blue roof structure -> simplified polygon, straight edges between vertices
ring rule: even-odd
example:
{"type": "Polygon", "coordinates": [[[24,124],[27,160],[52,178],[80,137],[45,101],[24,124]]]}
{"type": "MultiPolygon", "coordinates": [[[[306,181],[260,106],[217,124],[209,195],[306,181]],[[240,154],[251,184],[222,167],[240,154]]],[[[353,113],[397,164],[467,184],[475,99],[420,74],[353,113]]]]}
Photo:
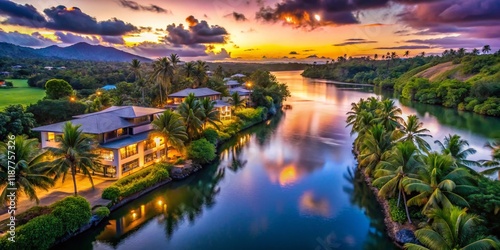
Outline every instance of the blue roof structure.
{"type": "Polygon", "coordinates": [[[116,86],[114,85],[106,85],[101,88],[101,89],[105,90],[109,90],[116,89],[116,86]]]}

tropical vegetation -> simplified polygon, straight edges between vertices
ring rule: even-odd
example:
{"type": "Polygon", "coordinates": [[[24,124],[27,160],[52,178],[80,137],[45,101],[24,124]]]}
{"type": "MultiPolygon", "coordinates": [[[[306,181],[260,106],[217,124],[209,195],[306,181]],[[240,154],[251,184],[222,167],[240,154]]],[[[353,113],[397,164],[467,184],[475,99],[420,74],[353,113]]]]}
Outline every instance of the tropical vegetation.
{"type": "Polygon", "coordinates": [[[490,249],[499,247],[497,238],[488,235],[499,235],[499,224],[496,219],[500,211],[500,200],[492,193],[500,191],[500,182],[483,176],[475,171],[475,167],[482,166],[491,168],[482,174],[490,174],[495,172],[498,161],[498,143],[487,144],[492,153],[492,159],[476,162],[467,158],[476,152],[468,143],[457,135],[448,135],[442,141],[435,141],[440,151],[433,151],[425,139],[431,137],[429,132],[414,114],[402,119],[400,110],[390,100],[382,100],[372,97],[352,104],[346,121],[352,133],[358,135],[353,145],[358,159],[358,170],[364,174],[374,187],[378,188],[378,196],[387,200],[389,213],[393,220],[402,223],[406,222],[421,227],[414,233],[421,244],[406,244],[405,249],[490,249]]]}

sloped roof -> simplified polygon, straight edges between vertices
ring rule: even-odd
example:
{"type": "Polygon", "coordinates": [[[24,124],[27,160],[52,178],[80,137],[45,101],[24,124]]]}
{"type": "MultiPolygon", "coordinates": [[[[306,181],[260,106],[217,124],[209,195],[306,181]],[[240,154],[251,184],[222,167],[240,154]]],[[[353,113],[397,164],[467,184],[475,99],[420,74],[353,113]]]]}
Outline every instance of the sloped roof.
{"type": "Polygon", "coordinates": [[[225,82],[225,85],[230,86],[242,85],[237,81],[235,80],[227,80],[229,81],[225,82]]]}
{"type": "Polygon", "coordinates": [[[180,98],[186,97],[191,93],[192,93],[196,96],[194,97],[203,97],[216,95],[220,95],[222,93],[213,90],[209,88],[198,88],[194,89],[190,88],[186,88],[188,89],[185,89],[169,95],[168,97],[182,97],[180,98]]]}
{"type": "Polygon", "coordinates": [[[116,86],[114,85],[106,85],[102,87],[103,90],[107,90],[116,89],[116,86]]]}
{"type": "Polygon", "coordinates": [[[252,93],[252,91],[244,88],[242,87],[237,87],[229,90],[230,94],[232,94],[236,92],[238,92],[238,94],[243,95],[248,95],[252,93]]]}
{"type": "MultiPolygon", "coordinates": [[[[164,111],[163,109],[150,108],[131,106],[113,106],[100,112],[97,112],[75,116],[73,117],[77,119],[70,120],[71,123],[81,125],[81,128],[84,133],[95,134],[99,134],[115,130],[122,128],[134,126],[135,125],[124,118],[133,118],[160,113],[164,111]]],[[[63,132],[63,128],[66,121],[39,127],[32,129],[34,131],[38,131],[55,132],[59,133],[63,132]]]]}

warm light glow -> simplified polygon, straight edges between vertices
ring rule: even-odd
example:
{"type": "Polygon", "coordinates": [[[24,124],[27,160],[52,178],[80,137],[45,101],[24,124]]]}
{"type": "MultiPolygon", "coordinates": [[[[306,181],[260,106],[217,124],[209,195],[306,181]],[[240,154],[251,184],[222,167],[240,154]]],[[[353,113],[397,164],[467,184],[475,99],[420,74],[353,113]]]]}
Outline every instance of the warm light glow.
{"type": "Polygon", "coordinates": [[[75,97],[70,97],[70,101],[75,101],[75,97]]]}
{"type": "Polygon", "coordinates": [[[321,21],[321,16],[317,14],[314,15],[314,16],[317,21],[321,21]]]}
{"type": "Polygon", "coordinates": [[[132,217],[135,219],[137,215],[135,212],[133,212],[132,217]]]}
{"type": "Polygon", "coordinates": [[[161,138],[159,137],[155,137],[154,140],[157,146],[160,144],[161,140],[161,138]]]}
{"type": "Polygon", "coordinates": [[[97,95],[101,95],[101,91],[97,91],[97,95]]]}
{"type": "Polygon", "coordinates": [[[290,23],[294,21],[293,20],[292,17],[286,16],[288,17],[285,17],[286,22],[290,23]]]}
{"type": "Polygon", "coordinates": [[[281,170],[279,177],[279,182],[281,186],[285,186],[294,183],[298,178],[296,170],[294,166],[288,166],[281,170]]]}
{"type": "Polygon", "coordinates": [[[163,202],[164,201],[160,200],[157,202],[160,207],[163,203],[163,202]]]}

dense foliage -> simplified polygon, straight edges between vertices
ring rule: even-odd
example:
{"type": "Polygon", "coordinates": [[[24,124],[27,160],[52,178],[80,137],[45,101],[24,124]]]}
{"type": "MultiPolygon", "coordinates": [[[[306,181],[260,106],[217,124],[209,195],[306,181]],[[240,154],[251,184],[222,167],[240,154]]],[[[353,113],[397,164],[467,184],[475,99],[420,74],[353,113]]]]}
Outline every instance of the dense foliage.
{"type": "Polygon", "coordinates": [[[194,141],[188,146],[187,153],[188,158],[193,160],[193,161],[197,163],[202,164],[208,163],[214,160],[216,156],[216,149],[214,145],[210,142],[204,138],[194,141]]]}
{"type": "Polygon", "coordinates": [[[51,99],[59,99],[71,96],[73,93],[73,89],[69,83],[64,80],[60,79],[52,79],[48,81],[45,83],[46,98],[51,99]]]}
{"type": "MultiPolygon", "coordinates": [[[[488,50],[484,50],[485,54],[479,55],[477,49],[467,54],[465,49],[456,50],[445,50],[441,56],[427,56],[420,55],[412,58],[402,59],[395,53],[389,53],[380,60],[374,60],[368,57],[348,59],[343,57],[336,62],[332,62],[325,65],[315,65],[308,68],[302,74],[307,77],[332,79],[339,81],[373,84],[388,89],[394,88],[394,91],[402,97],[410,100],[428,104],[439,105],[465,111],[470,111],[484,115],[500,116],[500,53],[489,54],[488,50]],[[424,70],[436,66],[434,73],[430,72],[424,74],[424,70]]],[[[379,58],[378,54],[374,55],[375,59],[379,58]]]]}
{"type": "Polygon", "coordinates": [[[78,196],[74,197],[73,196],[62,199],[50,206],[51,213],[47,214],[41,215],[31,220],[25,224],[16,228],[16,237],[15,242],[12,242],[7,239],[8,235],[4,236],[0,241],[0,249],[48,249],[60,238],[68,233],[73,232],[89,222],[91,215],[90,203],[84,198],[78,196]]]}
{"type": "Polygon", "coordinates": [[[27,107],[26,111],[33,114],[34,118],[39,125],[45,125],[65,121],[72,119],[73,116],[83,114],[87,108],[85,104],[81,102],[73,102],[68,99],[62,99],[56,100],[46,99],[44,100],[40,100],[35,104],[33,104],[27,107]]]}
{"type": "MultiPolygon", "coordinates": [[[[379,196],[388,199],[389,212],[393,221],[413,223],[422,227],[416,234],[419,241],[429,249],[457,249],[472,244],[484,244],[485,248],[498,247],[497,239],[485,235],[492,234],[499,235],[498,224],[494,218],[499,214],[500,206],[493,194],[499,191],[499,182],[481,176],[469,167],[481,164],[467,159],[468,156],[475,153],[474,149],[468,148],[468,143],[457,135],[448,135],[443,142],[436,141],[440,148],[440,152],[432,151],[423,138],[429,137],[428,131],[415,115],[411,115],[403,120],[401,109],[397,108],[392,100],[380,100],[372,97],[366,100],[362,99],[357,103],[353,103],[346,122],[358,136],[354,143],[354,149],[357,153],[358,169],[363,171],[377,188],[379,196]],[[444,223],[463,227],[462,220],[452,221],[461,216],[465,220],[471,220],[465,225],[473,225],[478,230],[466,231],[454,230],[455,236],[448,238],[448,233],[442,230],[444,223]],[[488,222],[481,223],[480,217],[492,220],[488,222]],[[437,238],[440,234],[444,240],[438,243],[437,238]],[[444,218],[445,214],[455,214],[450,218],[444,218]],[[466,208],[473,212],[466,214],[466,208]]],[[[495,158],[500,150],[497,143],[487,144],[491,147],[493,160],[481,161],[486,168],[499,165],[495,158]]],[[[405,247],[413,249],[425,249],[408,243],[405,247]]]]}
{"type": "Polygon", "coordinates": [[[145,168],[135,173],[126,176],[120,179],[114,183],[109,187],[103,190],[102,198],[110,200],[114,202],[127,197],[141,191],[165,180],[169,179],[169,174],[168,169],[171,165],[163,163],[158,163],[150,167],[145,168]]]}
{"type": "Polygon", "coordinates": [[[0,141],[5,140],[9,134],[18,135],[26,134],[29,135],[31,134],[31,130],[36,124],[36,118],[32,112],[28,111],[21,105],[16,104],[6,107],[0,114],[0,141]]]}

